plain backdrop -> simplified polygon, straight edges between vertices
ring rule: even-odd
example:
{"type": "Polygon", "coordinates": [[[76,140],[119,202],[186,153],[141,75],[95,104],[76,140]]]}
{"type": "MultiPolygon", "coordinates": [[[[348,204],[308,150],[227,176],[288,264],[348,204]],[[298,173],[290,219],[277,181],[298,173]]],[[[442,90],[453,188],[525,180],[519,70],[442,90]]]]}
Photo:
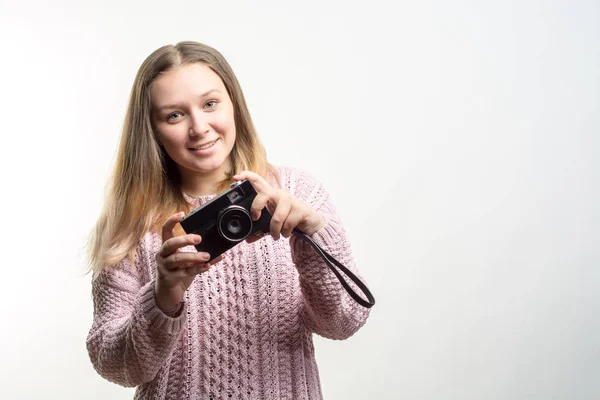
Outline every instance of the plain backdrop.
{"type": "Polygon", "coordinates": [[[130,89],[138,67],[155,48],[185,40],[201,41],[216,48],[228,59],[241,83],[257,129],[273,163],[303,168],[317,176],[331,192],[351,240],[357,263],[378,301],[365,327],[345,342],[314,338],[325,399],[600,399],[600,188],[600,60],[599,3],[595,1],[266,1],[101,1],[0,1],[0,73],[2,208],[2,252],[0,279],[0,399],[131,399],[134,391],[107,382],[94,372],[84,343],[93,318],[89,276],[83,275],[85,241],[100,212],[105,184],[115,157],[130,89]]]}

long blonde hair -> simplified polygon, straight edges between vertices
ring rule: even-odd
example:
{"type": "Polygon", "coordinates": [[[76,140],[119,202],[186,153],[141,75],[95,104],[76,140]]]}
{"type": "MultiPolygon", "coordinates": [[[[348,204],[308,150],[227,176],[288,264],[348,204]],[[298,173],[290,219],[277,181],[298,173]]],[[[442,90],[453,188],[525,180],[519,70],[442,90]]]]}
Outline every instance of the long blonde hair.
{"type": "Polygon", "coordinates": [[[155,51],[143,62],[138,71],[131,91],[115,165],[107,186],[107,192],[102,212],[88,240],[88,272],[92,272],[94,277],[106,266],[115,266],[128,255],[133,261],[136,246],[147,231],[157,231],[169,216],[179,211],[192,211],[181,190],[180,176],[175,163],[158,143],[152,123],[150,89],[152,82],[164,72],[187,64],[201,63],[211,68],[222,80],[233,103],[236,132],[236,140],[230,155],[232,169],[220,184],[219,191],[226,190],[236,173],[245,170],[253,171],[265,177],[277,177],[275,169],[268,164],[265,150],[258,137],[237,78],[225,58],[215,48],[196,42],[185,41],[176,44],[163,46],[155,51]]]}

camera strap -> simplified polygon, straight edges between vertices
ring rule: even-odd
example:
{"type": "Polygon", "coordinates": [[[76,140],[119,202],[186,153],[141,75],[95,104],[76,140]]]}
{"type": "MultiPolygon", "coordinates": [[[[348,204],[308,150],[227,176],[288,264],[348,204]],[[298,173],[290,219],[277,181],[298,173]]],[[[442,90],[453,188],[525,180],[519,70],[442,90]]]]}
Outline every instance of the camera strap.
{"type": "Polygon", "coordinates": [[[293,229],[293,233],[301,237],[310,244],[326,263],[338,279],[344,288],[348,293],[357,303],[366,308],[371,308],[375,303],[375,299],[365,284],[354,274],[346,267],[319,246],[313,239],[297,229],[293,229]],[[348,277],[362,292],[366,296],[367,300],[360,297],[350,286],[347,281],[343,278],[342,273],[348,277]]]}

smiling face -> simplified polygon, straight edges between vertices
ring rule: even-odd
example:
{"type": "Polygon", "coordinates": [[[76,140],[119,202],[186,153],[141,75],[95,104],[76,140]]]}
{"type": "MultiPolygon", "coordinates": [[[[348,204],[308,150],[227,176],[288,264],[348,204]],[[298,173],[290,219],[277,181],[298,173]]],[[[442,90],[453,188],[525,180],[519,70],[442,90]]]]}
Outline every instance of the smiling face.
{"type": "Polygon", "coordinates": [[[211,184],[225,178],[225,173],[231,168],[229,155],[235,143],[236,133],[233,104],[221,79],[212,69],[200,62],[186,65],[164,72],[152,84],[150,90],[153,124],[157,132],[157,137],[167,153],[178,166],[184,187],[189,186],[191,192],[195,192],[195,182],[210,180],[211,184]]]}

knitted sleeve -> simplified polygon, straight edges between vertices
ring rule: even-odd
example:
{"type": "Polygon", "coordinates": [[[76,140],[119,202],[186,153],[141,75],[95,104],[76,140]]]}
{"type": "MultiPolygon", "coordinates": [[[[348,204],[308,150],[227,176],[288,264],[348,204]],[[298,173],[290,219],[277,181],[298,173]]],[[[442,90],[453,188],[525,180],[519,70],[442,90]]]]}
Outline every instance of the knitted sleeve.
{"type": "MultiPolygon", "coordinates": [[[[370,311],[356,303],[348,294],[324,261],[302,238],[292,234],[290,241],[293,260],[299,272],[301,288],[304,299],[300,315],[303,322],[308,329],[324,337],[341,340],[349,337],[365,324],[370,311]]],[[[290,191],[293,195],[310,204],[326,219],[327,225],[311,237],[325,250],[364,281],[357,272],[349,241],[335,209],[334,205],[325,188],[311,175],[301,170],[290,170],[282,173],[282,180],[286,180],[290,191]]],[[[358,294],[363,295],[350,280],[346,279],[358,294]]]]}
{"type": "Polygon", "coordinates": [[[133,387],[153,380],[159,371],[167,362],[176,346],[186,313],[184,308],[175,319],[168,316],[161,311],[156,304],[154,296],[154,279],[144,284],[143,276],[147,275],[145,252],[138,246],[134,263],[127,258],[116,267],[105,267],[93,281],[92,288],[94,307],[93,323],[87,338],[87,347],[90,359],[97,372],[107,380],[128,387],[133,387]]]}

